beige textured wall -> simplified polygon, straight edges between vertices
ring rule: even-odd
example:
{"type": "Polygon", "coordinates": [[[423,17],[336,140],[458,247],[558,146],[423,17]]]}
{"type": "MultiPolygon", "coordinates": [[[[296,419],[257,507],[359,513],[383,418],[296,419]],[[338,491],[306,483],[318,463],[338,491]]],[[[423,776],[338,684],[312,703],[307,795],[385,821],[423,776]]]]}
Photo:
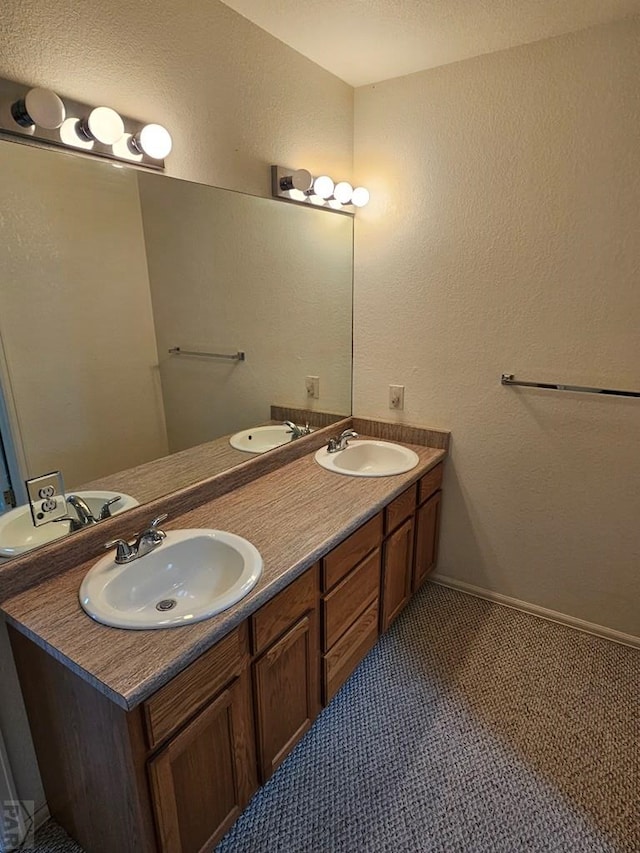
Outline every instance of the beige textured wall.
{"type": "Polygon", "coordinates": [[[354,412],[362,416],[387,416],[387,384],[406,384],[405,411],[399,419],[453,430],[453,451],[447,469],[440,574],[634,635],[640,635],[640,405],[638,400],[501,388],[499,374],[511,371],[527,379],[640,389],[640,172],[638,165],[640,122],[640,22],[636,20],[598,28],[359,89],[356,93],[355,154],[357,180],[372,188],[372,202],[356,220],[354,412]]]}
{"type": "Polygon", "coordinates": [[[348,414],[351,410],[352,307],[352,218],[180,181],[167,181],[155,175],[139,174],[139,181],[151,291],[170,448],[172,453],[269,420],[271,403],[348,414]],[[246,352],[245,362],[169,356],[166,351],[176,345],[196,351],[246,352]],[[305,376],[318,375],[321,393],[317,401],[306,398],[305,376]]]}
{"type": "Polygon", "coordinates": [[[270,197],[269,164],[276,163],[349,176],[352,169],[353,89],[216,0],[165,0],[134,2],[126,0],[75,2],[71,0],[4,0],[0,20],[0,76],[28,83],[45,85],[90,104],[103,103],[135,118],[163,123],[173,135],[174,149],[167,161],[167,172],[178,177],[270,197]]]}
{"type": "MultiPolygon", "coordinates": [[[[141,120],[154,120],[166,125],[174,137],[174,150],[167,162],[167,174],[265,196],[270,196],[269,164],[277,163],[348,176],[352,168],[353,89],[254,26],[216,0],[137,2],[115,0],[106,4],[93,0],[80,4],[67,0],[5,0],[0,18],[0,76],[57,89],[63,94],[92,103],[104,103],[141,120]]],[[[29,747],[26,721],[20,713],[16,682],[3,683],[3,701],[8,707],[2,723],[10,759],[21,763],[20,796],[43,804],[36,765],[28,761],[29,747]]]]}

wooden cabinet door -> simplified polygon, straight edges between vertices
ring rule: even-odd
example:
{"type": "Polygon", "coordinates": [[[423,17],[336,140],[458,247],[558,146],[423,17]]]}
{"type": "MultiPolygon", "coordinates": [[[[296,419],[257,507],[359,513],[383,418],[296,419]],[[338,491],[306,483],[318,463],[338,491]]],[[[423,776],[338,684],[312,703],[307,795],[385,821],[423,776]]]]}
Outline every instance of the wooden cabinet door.
{"type": "Polygon", "coordinates": [[[438,492],[419,508],[416,514],[415,556],[413,578],[413,588],[414,592],[420,587],[430,572],[434,569],[437,560],[441,499],[441,492],[438,492]]]}
{"type": "Polygon", "coordinates": [[[386,540],[384,544],[382,594],[381,631],[385,631],[399,614],[410,598],[411,593],[414,521],[411,517],[390,536],[386,540]]]}
{"type": "Polygon", "coordinates": [[[157,755],[148,765],[156,816],[160,849],[164,853],[198,853],[211,850],[239,816],[257,787],[249,673],[245,672],[236,679],[157,755]]]}
{"type": "Polygon", "coordinates": [[[309,611],[254,664],[255,703],[258,740],[258,759],[262,782],[266,781],[297,742],[308,731],[320,708],[319,681],[318,632],[316,611],[309,611]]]}

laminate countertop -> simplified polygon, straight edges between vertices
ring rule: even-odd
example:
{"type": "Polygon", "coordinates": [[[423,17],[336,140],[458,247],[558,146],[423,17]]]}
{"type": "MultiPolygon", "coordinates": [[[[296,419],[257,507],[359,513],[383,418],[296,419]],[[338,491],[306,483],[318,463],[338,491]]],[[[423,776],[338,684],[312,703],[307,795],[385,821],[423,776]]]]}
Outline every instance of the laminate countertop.
{"type": "Polygon", "coordinates": [[[169,520],[163,527],[168,530],[183,528],[214,528],[227,530],[249,539],[261,553],[264,563],[263,574],[254,589],[234,607],[197,624],[157,630],[130,630],[107,627],[92,620],[79,606],[78,591],[83,577],[97,560],[97,556],[3,602],[2,608],[9,623],[120,706],[129,710],[137,706],[350,534],[445,457],[445,450],[408,444],[420,456],[418,466],[405,474],[376,478],[347,477],[324,470],[313,460],[313,452],[222,496],[169,520]]]}

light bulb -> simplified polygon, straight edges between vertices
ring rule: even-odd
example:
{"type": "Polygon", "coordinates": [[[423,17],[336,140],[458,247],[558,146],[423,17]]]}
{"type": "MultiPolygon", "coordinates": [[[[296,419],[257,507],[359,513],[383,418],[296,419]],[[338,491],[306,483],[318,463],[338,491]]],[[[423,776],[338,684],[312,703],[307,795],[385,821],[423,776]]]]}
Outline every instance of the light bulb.
{"type": "Polygon", "coordinates": [[[105,145],[112,145],[118,142],[124,134],[124,123],[118,113],[110,108],[106,107],[97,107],[91,111],[87,117],[81,120],[80,125],[80,131],[86,138],[95,140],[105,145]]]}
{"type": "Polygon", "coordinates": [[[154,159],[161,160],[165,158],[172,150],[172,138],[168,131],[162,126],[158,124],[147,124],[133,139],[133,146],[139,151],[154,159]]]}
{"type": "Polygon", "coordinates": [[[80,149],[91,150],[94,145],[94,141],[87,139],[80,129],[80,122],[78,118],[74,117],[67,117],[60,128],[60,138],[63,143],[80,149]]]}
{"type": "Polygon", "coordinates": [[[112,148],[113,154],[120,158],[128,160],[132,162],[141,162],[143,158],[142,153],[134,143],[132,135],[125,133],[119,141],[113,144],[112,148]]]}
{"type": "Polygon", "coordinates": [[[300,169],[287,176],[280,179],[280,190],[285,191],[296,190],[304,193],[310,190],[313,182],[312,174],[307,169],[300,169]]]}
{"type": "Polygon", "coordinates": [[[351,202],[354,206],[358,207],[362,207],[369,203],[370,198],[370,194],[368,190],[364,187],[356,187],[353,191],[351,202]]]}
{"type": "Polygon", "coordinates": [[[12,105],[11,110],[12,115],[17,124],[27,128],[36,125],[46,129],[58,129],[64,121],[66,112],[64,104],[58,95],[49,89],[41,88],[33,88],[28,91],[24,99],[19,100],[12,105]]]}
{"type": "Polygon", "coordinates": [[[334,198],[342,204],[347,204],[351,201],[353,190],[351,184],[345,181],[337,183],[334,189],[334,198]]]}
{"type": "Polygon", "coordinates": [[[323,175],[315,178],[313,185],[313,190],[316,195],[324,199],[327,199],[331,197],[334,191],[334,182],[328,175],[323,175]]]}

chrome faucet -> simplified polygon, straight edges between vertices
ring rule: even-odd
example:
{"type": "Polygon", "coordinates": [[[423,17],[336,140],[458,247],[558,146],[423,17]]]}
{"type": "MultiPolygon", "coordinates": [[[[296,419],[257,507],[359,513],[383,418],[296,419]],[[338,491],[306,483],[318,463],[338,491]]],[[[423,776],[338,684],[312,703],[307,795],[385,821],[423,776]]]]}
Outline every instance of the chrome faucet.
{"type": "Polygon", "coordinates": [[[96,518],[85,500],[79,495],[72,494],[66,497],[66,503],[74,509],[76,516],[66,515],[60,518],[53,520],[57,522],[68,521],[70,524],[69,532],[74,532],[112,517],[110,507],[122,498],[119,495],[107,500],[102,507],[96,518]]]}
{"type": "Polygon", "coordinates": [[[75,510],[77,517],[77,521],[81,527],[82,527],[97,523],[97,519],[93,515],[91,510],[83,498],[77,495],[73,494],[66,498],[67,503],[75,510]]]}
{"type": "Polygon", "coordinates": [[[360,435],[352,429],[345,429],[338,438],[329,439],[326,452],[333,453],[343,450],[347,448],[349,439],[357,439],[360,435]]]}
{"type": "Polygon", "coordinates": [[[287,432],[289,434],[291,434],[291,441],[311,433],[311,429],[308,422],[306,423],[304,427],[298,426],[291,421],[283,421],[283,425],[289,428],[287,432]]]}
{"type": "Polygon", "coordinates": [[[116,555],[114,559],[117,564],[125,564],[142,557],[154,550],[159,546],[166,537],[166,533],[157,526],[169,516],[165,513],[154,519],[148,528],[136,535],[136,539],[132,544],[123,539],[116,539],[105,544],[105,549],[116,548],[116,555]]]}

